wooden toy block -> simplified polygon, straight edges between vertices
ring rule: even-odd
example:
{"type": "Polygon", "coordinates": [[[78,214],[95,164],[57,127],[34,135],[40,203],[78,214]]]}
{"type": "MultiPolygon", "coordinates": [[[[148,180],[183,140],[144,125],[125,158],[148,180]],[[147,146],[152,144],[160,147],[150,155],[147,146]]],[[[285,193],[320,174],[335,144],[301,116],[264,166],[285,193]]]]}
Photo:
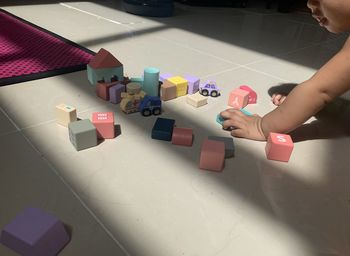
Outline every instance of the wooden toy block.
{"type": "Polygon", "coordinates": [[[290,136],[286,134],[272,133],[270,133],[266,144],[265,150],[267,158],[271,160],[275,160],[279,161],[288,162],[292,153],[294,146],[293,142],[290,136]]]}
{"type": "Polygon", "coordinates": [[[163,85],[166,84],[172,84],[176,86],[176,97],[183,96],[187,94],[188,81],[183,78],[179,76],[174,76],[176,77],[167,78],[169,79],[164,80],[163,85]]]}
{"type": "Polygon", "coordinates": [[[95,126],[97,130],[97,134],[98,138],[105,139],[111,139],[115,137],[114,115],[114,113],[112,112],[94,112],[92,115],[92,122],[94,126],[95,126]]]}
{"type": "Polygon", "coordinates": [[[257,94],[253,89],[246,85],[242,85],[238,88],[244,90],[245,90],[249,92],[248,99],[248,104],[255,104],[257,101],[257,94]]]}
{"type": "Polygon", "coordinates": [[[113,86],[114,86],[119,83],[117,82],[108,83],[104,82],[98,82],[96,86],[96,95],[101,98],[105,100],[105,101],[109,101],[110,100],[110,96],[109,89],[113,86]]]}
{"type": "Polygon", "coordinates": [[[184,77],[188,82],[188,87],[187,94],[192,94],[196,93],[199,89],[200,81],[200,79],[196,77],[188,75],[184,76],[184,77]]]}
{"type": "Polygon", "coordinates": [[[228,105],[236,109],[241,109],[248,105],[248,98],[249,92],[238,88],[230,92],[228,103],[228,105]]]}
{"type": "Polygon", "coordinates": [[[96,85],[98,81],[111,82],[121,80],[123,79],[123,64],[117,60],[114,56],[105,49],[101,48],[97,54],[91,60],[87,65],[87,72],[89,81],[92,85],[96,85]]]}
{"type": "Polygon", "coordinates": [[[109,88],[109,99],[111,103],[118,104],[120,103],[122,98],[121,97],[121,93],[126,91],[126,86],[124,84],[120,83],[119,83],[109,88]]]}
{"type": "Polygon", "coordinates": [[[55,107],[55,113],[56,121],[57,123],[66,127],[67,127],[69,123],[77,120],[77,113],[76,108],[73,107],[65,104],[60,104],[55,107]]]}
{"type": "Polygon", "coordinates": [[[167,141],[171,141],[172,139],[172,135],[175,123],[175,120],[171,119],[161,118],[157,118],[157,119],[152,129],[152,136],[151,134],[152,139],[163,140],[167,141]]]}
{"type": "Polygon", "coordinates": [[[121,110],[127,114],[133,113],[139,111],[139,106],[141,102],[145,96],[146,95],[144,91],[141,91],[141,85],[138,83],[132,82],[126,85],[126,93],[121,92],[121,97],[122,99],[120,103],[120,106],[121,110]]]}
{"type": "Polygon", "coordinates": [[[142,90],[145,91],[146,94],[150,96],[158,96],[159,94],[159,72],[160,72],[158,68],[150,67],[144,69],[144,79],[142,87],[142,90]]]}
{"type": "Polygon", "coordinates": [[[76,149],[77,151],[92,147],[97,146],[97,132],[96,128],[89,119],[83,119],[85,120],[80,120],[69,123],[68,127],[69,131],[69,137],[71,142],[76,149]]]}
{"type": "Polygon", "coordinates": [[[228,137],[214,136],[208,136],[209,141],[210,140],[214,140],[224,142],[225,146],[225,158],[229,158],[234,156],[235,149],[234,145],[234,141],[232,137],[228,137]]]}
{"type": "Polygon", "coordinates": [[[160,92],[161,100],[165,101],[169,100],[177,98],[176,97],[176,86],[174,84],[170,83],[163,83],[161,86],[160,92]]]}
{"type": "Polygon", "coordinates": [[[193,129],[189,128],[184,128],[174,127],[172,137],[172,144],[186,146],[192,146],[193,142],[193,129]]]}
{"type": "Polygon", "coordinates": [[[197,93],[189,95],[186,96],[186,102],[191,105],[197,108],[203,106],[207,104],[207,100],[208,98],[202,95],[198,92],[197,93]]]}
{"type": "Polygon", "coordinates": [[[160,74],[159,79],[159,81],[163,83],[164,81],[165,80],[169,78],[174,77],[172,74],[168,73],[162,73],[164,74],[160,74]]]}
{"type": "Polygon", "coordinates": [[[30,207],[20,213],[8,224],[4,228],[1,233],[0,242],[4,245],[21,255],[32,256],[40,255],[51,256],[57,255],[66,245],[69,242],[70,238],[62,222],[54,216],[45,212],[40,209],[30,207]]]}
{"type": "Polygon", "coordinates": [[[201,169],[219,172],[223,170],[224,166],[225,156],[225,143],[221,141],[220,141],[205,139],[202,144],[201,149],[199,166],[200,168],[201,169]]]}

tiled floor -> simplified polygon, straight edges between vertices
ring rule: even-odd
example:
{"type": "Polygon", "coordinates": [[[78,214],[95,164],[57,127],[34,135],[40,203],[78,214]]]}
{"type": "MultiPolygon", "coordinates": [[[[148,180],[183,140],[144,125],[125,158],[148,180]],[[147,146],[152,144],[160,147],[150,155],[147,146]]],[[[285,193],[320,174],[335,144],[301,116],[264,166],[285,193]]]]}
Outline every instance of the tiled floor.
{"type": "MultiPolygon", "coordinates": [[[[199,109],[192,108],[181,98],[165,103],[163,116],[175,119],[178,127],[192,127],[196,133],[193,148],[185,148],[150,139],[150,133],[155,117],[144,118],[137,114],[125,116],[117,107],[97,98],[84,71],[4,87],[0,87],[0,228],[27,205],[37,206],[53,213],[72,228],[72,241],[59,255],[82,255],[199,256],[266,255],[287,256],[350,255],[350,205],[349,138],[342,134],[338,124],[312,118],[304,129],[300,131],[291,160],[288,164],[265,160],[264,143],[235,138],[236,156],[226,161],[224,172],[219,174],[198,170],[200,142],[209,135],[229,135],[215,123],[216,114],[225,108],[229,90],[243,84],[248,84],[258,92],[258,104],[248,106],[248,111],[262,115],[273,109],[268,93],[269,88],[280,84],[300,82],[308,78],[341,47],[345,37],[332,35],[320,28],[306,12],[283,14],[264,9],[262,3],[257,2],[245,9],[191,7],[177,4],[175,17],[168,18],[147,18],[131,15],[121,11],[119,1],[104,0],[93,2],[8,1],[2,6],[5,10],[96,51],[103,47],[113,53],[124,65],[128,76],[140,76],[146,66],[154,66],[176,75],[193,74],[204,80],[213,78],[223,89],[222,97],[209,100],[209,104],[199,109]],[[106,140],[97,147],[77,152],[69,142],[67,130],[54,122],[53,108],[61,102],[76,106],[79,118],[90,118],[92,112],[107,110],[115,112],[116,121],[121,127],[122,134],[114,140],[106,140]]],[[[15,255],[6,248],[0,245],[0,255],[15,255]]]]}

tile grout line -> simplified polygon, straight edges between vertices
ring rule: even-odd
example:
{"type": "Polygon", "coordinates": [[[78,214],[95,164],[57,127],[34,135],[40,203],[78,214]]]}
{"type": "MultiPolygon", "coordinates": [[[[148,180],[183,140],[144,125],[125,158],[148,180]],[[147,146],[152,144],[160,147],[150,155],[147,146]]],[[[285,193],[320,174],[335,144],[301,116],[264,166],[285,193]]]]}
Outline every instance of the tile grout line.
{"type": "Polygon", "coordinates": [[[21,130],[18,125],[14,122],[2,107],[0,107],[0,110],[11,123],[16,129],[18,131],[20,131],[21,130]]]}

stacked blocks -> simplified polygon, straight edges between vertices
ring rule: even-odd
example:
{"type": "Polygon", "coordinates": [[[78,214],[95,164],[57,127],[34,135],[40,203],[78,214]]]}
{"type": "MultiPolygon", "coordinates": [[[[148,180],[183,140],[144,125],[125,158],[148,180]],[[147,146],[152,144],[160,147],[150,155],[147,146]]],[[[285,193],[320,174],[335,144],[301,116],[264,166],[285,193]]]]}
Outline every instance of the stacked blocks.
{"type": "Polygon", "coordinates": [[[193,130],[190,128],[180,128],[176,127],[173,129],[172,138],[172,144],[186,146],[192,146],[193,142],[193,130]]]}
{"type": "Polygon", "coordinates": [[[60,104],[55,107],[55,111],[56,121],[57,123],[66,127],[67,127],[69,123],[77,120],[77,113],[76,108],[73,107],[65,104],[60,104]]]}
{"type": "Polygon", "coordinates": [[[94,112],[92,115],[92,122],[94,126],[95,126],[97,130],[97,134],[98,138],[105,139],[111,139],[115,137],[114,115],[114,113],[112,112],[94,112]]]}
{"type": "Polygon", "coordinates": [[[169,73],[162,73],[164,74],[160,74],[159,79],[159,80],[162,84],[164,81],[165,80],[169,78],[173,77],[173,75],[169,73]]]}
{"type": "Polygon", "coordinates": [[[167,79],[163,82],[163,85],[168,84],[172,84],[176,86],[176,97],[178,97],[183,96],[187,94],[188,81],[183,78],[179,76],[175,76],[167,79]]]}
{"type": "Polygon", "coordinates": [[[234,142],[232,137],[227,137],[213,136],[209,136],[208,139],[210,140],[214,140],[224,142],[225,146],[225,158],[229,158],[234,156],[235,147],[234,146],[234,142]]]}
{"type": "Polygon", "coordinates": [[[96,95],[101,98],[105,100],[105,101],[109,101],[110,99],[110,88],[117,84],[119,82],[113,82],[109,83],[103,82],[98,82],[96,86],[96,95]]]}
{"type": "Polygon", "coordinates": [[[19,214],[8,224],[5,227],[1,234],[0,242],[15,251],[21,255],[30,256],[36,256],[40,255],[47,256],[53,256],[58,254],[64,247],[68,243],[70,239],[64,227],[63,223],[55,217],[37,208],[28,208],[19,214]]]}
{"type": "Polygon", "coordinates": [[[200,161],[199,165],[200,169],[208,170],[213,171],[222,171],[224,167],[225,153],[225,143],[221,141],[220,141],[205,139],[202,144],[200,156],[200,161]]]}
{"type": "Polygon", "coordinates": [[[175,120],[171,119],[161,118],[157,118],[157,119],[152,129],[152,136],[151,134],[152,139],[163,140],[167,141],[171,141],[175,122],[175,120]]]}
{"type": "Polygon", "coordinates": [[[248,99],[248,104],[255,104],[257,101],[257,94],[253,89],[246,85],[242,85],[238,88],[249,92],[248,99]]]}
{"type": "Polygon", "coordinates": [[[177,98],[176,97],[176,86],[174,84],[165,82],[168,80],[165,80],[165,81],[161,86],[160,92],[161,100],[165,101],[169,100],[177,98]]]}
{"type": "Polygon", "coordinates": [[[83,120],[79,120],[79,121],[72,122],[68,125],[69,133],[69,137],[71,142],[76,149],[77,151],[92,147],[97,146],[97,135],[96,128],[91,122],[88,118],[83,120]]]}
{"type": "Polygon", "coordinates": [[[159,72],[160,72],[158,68],[150,67],[144,69],[144,79],[142,87],[142,90],[145,91],[146,94],[150,96],[158,96],[159,90],[159,72]]]}
{"type": "Polygon", "coordinates": [[[197,108],[203,106],[207,104],[207,97],[204,96],[197,92],[197,93],[189,95],[187,95],[186,100],[187,103],[197,108]]]}
{"type": "Polygon", "coordinates": [[[126,87],[125,85],[121,83],[118,83],[109,88],[109,100],[111,103],[118,104],[121,102],[121,93],[126,91],[126,87]]]}
{"type": "Polygon", "coordinates": [[[270,132],[265,149],[266,155],[268,159],[273,160],[288,162],[292,153],[294,146],[293,142],[290,136],[285,134],[271,133],[270,132]]]}
{"type": "Polygon", "coordinates": [[[188,94],[192,94],[196,93],[199,89],[200,81],[200,79],[196,77],[188,75],[184,76],[184,77],[188,82],[188,88],[187,92],[188,94]]]}
{"type": "Polygon", "coordinates": [[[248,103],[248,97],[249,93],[248,91],[237,88],[230,92],[228,103],[228,105],[236,109],[240,109],[245,107],[248,103]]]}

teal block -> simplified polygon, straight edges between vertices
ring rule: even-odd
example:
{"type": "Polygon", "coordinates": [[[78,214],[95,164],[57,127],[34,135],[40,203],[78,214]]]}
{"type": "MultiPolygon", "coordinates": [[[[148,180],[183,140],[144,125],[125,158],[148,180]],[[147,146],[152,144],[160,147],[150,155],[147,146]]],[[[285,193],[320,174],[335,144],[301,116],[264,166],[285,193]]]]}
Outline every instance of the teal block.
{"type": "Polygon", "coordinates": [[[151,67],[149,67],[144,69],[144,79],[143,83],[142,90],[146,92],[147,95],[152,96],[159,96],[159,74],[160,70],[157,68],[151,67]]]}
{"type": "Polygon", "coordinates": [[[253,114],[249,112],[249,111],[242,108],[243,109],[240,109],[241,112],[248,116],[252,116],[253,114]]]}
{"type": "Polygon", "coordinates": [[[124,78],[123,67],[109,68],[104,68],[94,69],[87,65],[88,80],[92,85],[96,85],[98,81],[104,80],[107,83],[112,82],[112,78],[115,76],[119,77],[118,78],[118,80],[122,81],[124,78]]]}
{"type": "Polygon", "coordinates": [[[77,151],[92,147],[97,146],[97,132],[95,127],[89,119],[83,119],[85,120],[80,120],[72,122],[68,124],[69,136],[71,142],[76,149],[77,151]]]}

